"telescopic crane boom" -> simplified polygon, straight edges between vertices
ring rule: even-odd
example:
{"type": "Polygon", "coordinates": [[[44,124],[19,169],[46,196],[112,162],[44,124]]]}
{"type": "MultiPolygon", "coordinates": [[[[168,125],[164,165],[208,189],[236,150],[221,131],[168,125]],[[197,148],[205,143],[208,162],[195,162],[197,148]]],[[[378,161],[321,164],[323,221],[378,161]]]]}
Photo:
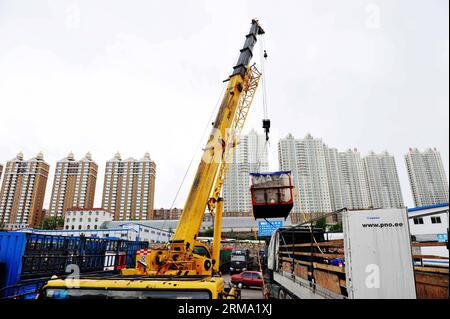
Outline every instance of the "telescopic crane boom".
{"type": "Polygon", "coordinates": [[[192,246],[200,228],[211,192],[221,163],[226,160],[225,156],[230,149],[237,145],[228,145],[226,141],[233,143],[237,142],[230,136],[237,133],[232,131],[237,128],[233,127],[236,117],[240,115],[238,106],[241,99],[246,92],[242,92],[249,87],[249,80],[254,80],[254,74],[255,70],[248,66],[253,55],[252,51],[257,41],[257,36],[264,33],[257,20],[253,20],[249,33],[246,37],[245,42],[236,65],[233,68],[233,72],[228,81],[228,86],[222,100],[217,116],[201,161],[199,165],[182,213],[178,227],[173,238],[174,242],[184,242],[184,246],[192,246]]]}

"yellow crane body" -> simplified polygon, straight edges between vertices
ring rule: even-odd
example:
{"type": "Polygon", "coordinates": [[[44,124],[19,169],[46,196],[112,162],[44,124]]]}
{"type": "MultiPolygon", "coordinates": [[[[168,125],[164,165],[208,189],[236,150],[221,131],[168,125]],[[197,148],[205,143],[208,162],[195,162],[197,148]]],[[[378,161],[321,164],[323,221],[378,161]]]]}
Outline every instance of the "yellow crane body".
{"type": "MultiPolygon", "coordinates": [[[[228,79],[227,86],[199,165],[174,235],[171,241],[159,248],[150,249],[147,255],[137,256],[136,268],[122,270],[121,278],[82,278],[77,281],[78,293],[86,290],[88,296],[103,290],[124,291],[124,295],[133,295],[132,291],[139,290],[142,298],[146,295],[156,296],[155,291],[165,291],[160,296],[178,296],[170,291],[178,292],[180,297],[186,297],[185,291],[191,291],[193,297],[206,296],[200,291],[207,291],[209,298],[222,298],[237,297],[238,293],[233,288],[226,290],[223,278],[219,272],[221,232],[223,203],[220,197],[220,192],[242,129],[257,88],[261,74],[254,65],[250,66],[249,63],[253,55],[252,51],[258,36],[264,33],[257,20],[252,20],[250,31],[247,35],[237,63],[228,79]],[[196,239],[207,208],[215,217],[213,242],[212,247],[196,239]]],[[[48,297],[48,291],[61,290],[65,280],[57,279],[48,282],[39,297],[48,297]]],[[[65,292],[67,296],[77,293],[67,288],[65,292]]],[[[111,298],[116,295],[111,292],[111,298]]]]}

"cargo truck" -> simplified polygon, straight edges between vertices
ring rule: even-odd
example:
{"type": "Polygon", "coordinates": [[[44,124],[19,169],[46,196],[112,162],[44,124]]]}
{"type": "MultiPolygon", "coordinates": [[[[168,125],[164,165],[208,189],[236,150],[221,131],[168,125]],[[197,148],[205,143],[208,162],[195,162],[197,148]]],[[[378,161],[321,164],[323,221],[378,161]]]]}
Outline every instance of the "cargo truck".
{"type": "Polygon", "coordinates": [[[272,235],[268,249],[268,270],[265,274],[267,294],[272,298],[281,299],[299,298],[304,299],[370,299],[397,298],[416,299],[416,292],[410,235],[406,209],[383,209],[354,211],[342,210],[333,214],[342,221],[343,226],[342,239],[331,239],[323,229],[311,227],[312,222],[278,229],[272,235]]]}
{"type": "Polygon", "coordinates": [[[248,270],[251,270],[253,266],[253,260],[250,254],[250,249],[243,249],[237,248],[232,250],[230,264],[230,274],[240,273],[240,272],[248,270]]]}
{"type": "Polygon", "coordinates": [[[222,274],[229,271],[230,264],[231,260],[231,256],[232,250],[231,248],[222,248],[220,252],[220,264],[219,269],[222,274]]]}

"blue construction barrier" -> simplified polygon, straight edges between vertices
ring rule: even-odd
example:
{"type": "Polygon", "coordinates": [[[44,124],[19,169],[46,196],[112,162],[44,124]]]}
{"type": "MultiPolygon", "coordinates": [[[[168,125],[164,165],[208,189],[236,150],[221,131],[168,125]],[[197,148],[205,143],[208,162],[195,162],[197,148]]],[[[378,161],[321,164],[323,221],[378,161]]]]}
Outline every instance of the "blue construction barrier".
{"type": "Polygon", "coordinates": [[[111,238],[83,237],[51,235],[16,232],[0,232],[0,298],[32,298],[43,284],[53,275],[66,275],[69,264],[78,266],[80,273],[84,274],[104,272],[116,272],[124,268],[131,268],[135,266],[136,258],[136,251],[148,247],[148,242],[136,242],[111,238]]]}

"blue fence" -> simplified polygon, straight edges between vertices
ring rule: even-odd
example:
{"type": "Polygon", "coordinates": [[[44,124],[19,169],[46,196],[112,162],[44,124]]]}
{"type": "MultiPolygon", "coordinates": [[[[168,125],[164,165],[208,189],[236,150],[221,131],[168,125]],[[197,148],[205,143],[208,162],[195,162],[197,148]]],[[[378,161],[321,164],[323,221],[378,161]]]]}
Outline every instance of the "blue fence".
{"type": "Polygon", "coordinates": [[[105,272],[116,272],[121,269],[134,267],[136,260],[136,251],[148,247],[148,242],[137,242],[108,238],[79,237],[37,234],[14,232],[0,232],[0,298],[19,297],[24,298],[33,298],[40,287],[53,275],[67,275],[66,270],[69,265],[78,265],[81,274],[105,272]]]}

